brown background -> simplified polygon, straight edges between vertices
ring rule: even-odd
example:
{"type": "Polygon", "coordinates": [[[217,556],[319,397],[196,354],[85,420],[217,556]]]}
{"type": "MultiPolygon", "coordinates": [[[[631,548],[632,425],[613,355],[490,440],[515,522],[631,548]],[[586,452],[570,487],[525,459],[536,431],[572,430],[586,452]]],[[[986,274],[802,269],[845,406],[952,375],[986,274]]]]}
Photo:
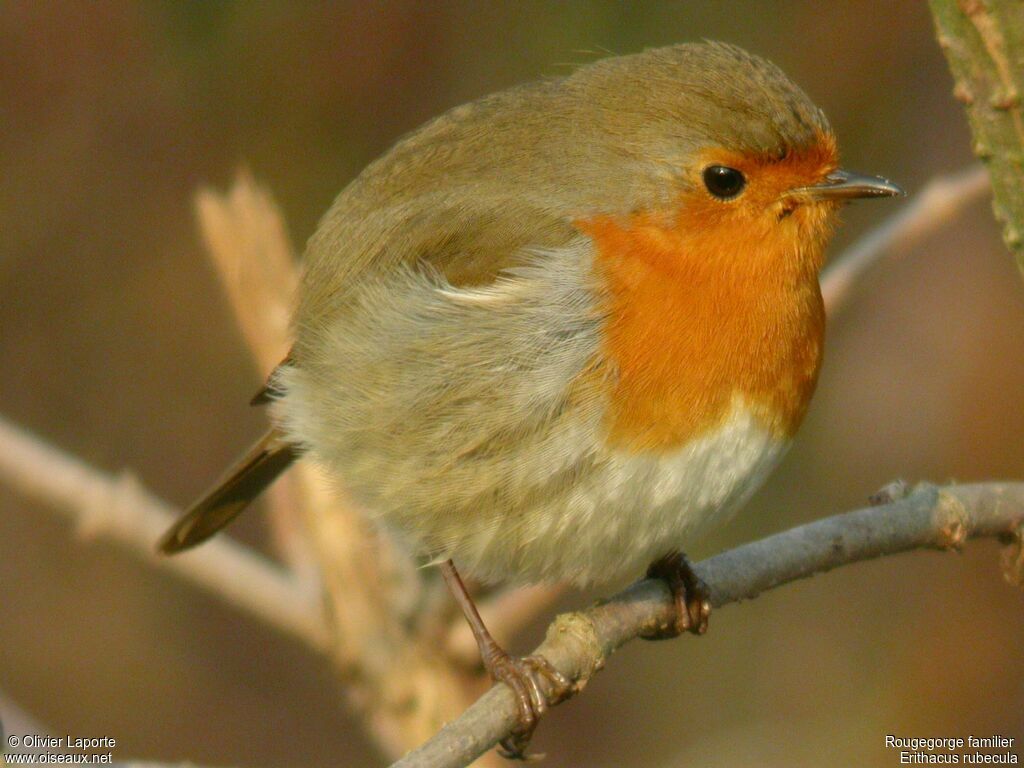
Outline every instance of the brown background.
{"type": "MultiPolygon", "coordinates": [[[[5,2],[0,7],[0,394],[3,414],[105,469],[133,468],[156,493],[185,504],[263,425],[244,403],[258,382],[198,241],[190,203],[197,185],[225,186],[242,163],[273,188],[300,244],[343,184],[404,132],[456,103],[602,55],[703,37],[736,42],[780,63],[830,114],[848,167],[888,175],[915,191],[930,176],[969,162],[969,138],[923,2],[459,2],[427,3],[5,2]]],[[[897,766],[883,737],[1002,734],[1024,740],[1024,598],[999,577],[996,545],[980,544],[960,556],[920,553],[845,569],[718,613],[705,640],[629,645],[579,700],[554,712],[537,736],[549,766],[897,766]]],[[[104,544],[81,544],[55,515],[0,487],[0,689],[61,735],[117,737],[117,756],[245,766],[380,765],[381,759],[342,708],[327,664],[299,646],[104,544]]],[[[1020,477],[1024,468],[1024,290],[985,204],[978,204],[921,247],[873,271],[852,306],[831,324],[826,368],[807,423],[789,458],[742,516],[690,552],[697,555],[863,503],[869,493],[895,477],[941,481],[1020,477]]],[[[869,203],[850,210],[832,253],[893,210],[894,204],[869,203]]],[[[255,514],[235,534],[258,543],[263,531],[255,514]]]]}

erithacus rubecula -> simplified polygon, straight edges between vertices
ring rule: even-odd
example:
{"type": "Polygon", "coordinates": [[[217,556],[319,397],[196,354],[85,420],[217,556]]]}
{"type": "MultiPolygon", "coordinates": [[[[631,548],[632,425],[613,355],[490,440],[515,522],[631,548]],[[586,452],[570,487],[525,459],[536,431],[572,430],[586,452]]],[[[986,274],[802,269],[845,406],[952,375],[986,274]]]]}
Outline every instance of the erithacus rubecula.
{"type": "Polygon", "coordinates": [[[517,87],[451,110],[405,138],[346,187],[309,240],[294,322],[294,347],[258,399],[273,401],[273,428],[221,483],[168,532],[160,547],[170,553],[201,542],[227,523],[299,455],[313,458],[369,511],[438,563],[472,626],[488,671],[516,691],[523,711],[520,731],[503,746],[519,757],[545,701],[536,680],[542,674],[562,696],[567,682],[541,658],[511,658],[490,639],[455,569],[482,581],[590,583],[640,571],[644,563],[669,580],[678,601],[677,631],[705,628],[709,602],[679,551],[699,524],[732,511],[752,494],[785,451],[805,413],[820,370],[825,317],[817,276],[838,207],[853,198],[902,194],[890,181],[839,170],[835,140],[823,113],[774,65],[728,44],[684,44],[595,62],[562,77],[517,87]]]}

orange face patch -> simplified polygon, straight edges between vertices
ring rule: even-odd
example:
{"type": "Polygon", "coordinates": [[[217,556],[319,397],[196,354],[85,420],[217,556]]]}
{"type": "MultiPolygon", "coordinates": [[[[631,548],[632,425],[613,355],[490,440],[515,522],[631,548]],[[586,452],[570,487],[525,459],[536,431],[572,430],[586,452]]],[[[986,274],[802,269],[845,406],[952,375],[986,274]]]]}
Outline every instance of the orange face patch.
{"type": "Polygon", "coordinates": [[[801,155],[773,159],[740,157],[719,151],[707,153],[700,167],[721,163],[745,172],[748,187],[735,200],[721,201],[711,196],[699,182],[683,194],[675,211],[633,214],[627,217],[600,216],[575,222],[577,227],[593,239],[596,249],[595,267],[607,294],[607,320],[603,350],[617,373],[612,381],[609,433],[612,444],[636,450],[671,450],[720,425],[728,415],[735,395],[740,395],[773,434],[788,438],[798,427],[815,386],[822,354],[824,312],[817,277],[834,210],[830,205],[786,203],[784,192],[820,180],[835,167],[834,148],[829,144],[801,155]]]}

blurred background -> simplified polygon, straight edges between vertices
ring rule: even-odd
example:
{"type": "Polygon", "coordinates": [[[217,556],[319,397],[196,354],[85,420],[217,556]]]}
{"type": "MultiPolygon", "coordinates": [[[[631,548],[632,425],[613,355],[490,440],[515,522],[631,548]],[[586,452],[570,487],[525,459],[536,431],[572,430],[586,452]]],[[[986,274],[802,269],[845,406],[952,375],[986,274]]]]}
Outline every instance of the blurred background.
{"type": "MultiPolygon", "coordinates": [[[[263,428],[264,415],[244,405],[260,383],[198,240],[191,200],[200,184],[225,188],[243,164],[274,191],[299,246],[345,182],[404,133],[446,108],[524,80],[563,73],[598,56],[700,38],[728,40],[776,61],[826,110],[837,132],[847,167],[891,177],[909,190],[971,161],[968,133],[924,3],[858,2],[281,2],[8,2],[0,5],[0,396],[3,415],[106,470],[131,469],[158,495],[185,505],[263,428]]],[[[627,646],[578,700],[551,713],[535,739],[549,766],[896,766],[884,736],[1007,735],[1024,741],[1024,596],[1002,581],[994,543],[980,543],[959,554],[918,553],[850,567],[718,612],[705,639],[627,646]]],[[[314,765],[376,766],[384,762],[342,705],[329,665],[306,649],[107,544],[82,544],[56,515],[0,486],[0,690],[59,734],[116,737],[116,756],[272,768],[314,765]]],[[[699,556],[812,519],[863,505],[870,493],[894,478],[967,481],[1024,477],[1024,284],[1002,246],[987,203],[979,203],[920,247],[874,269],[848,308],[830,324],[827,362],[809,418],[792,453],[744,514],[689,552],[699,556]]],[[[849,210],[832,255],[901,204],[865,203],[849,210]]],[[[233,534],[258,545],[265,533],[253,514],[233,534]]],[[[516,644],[532,648],[549,615],[516,644]]],[[[567,596],[562,607],[586,605],[593,594],[567,596]]]]}

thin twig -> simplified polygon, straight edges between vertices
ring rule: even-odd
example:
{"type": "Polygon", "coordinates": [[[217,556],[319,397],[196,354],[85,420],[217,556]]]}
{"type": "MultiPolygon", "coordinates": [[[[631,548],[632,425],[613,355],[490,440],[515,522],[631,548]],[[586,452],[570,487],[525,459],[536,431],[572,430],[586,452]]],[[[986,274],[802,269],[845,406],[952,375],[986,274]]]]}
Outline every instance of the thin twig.
{"type": "MultiPolygon", "coordinates": [[[[1024,483],[993,483],[946,487],[924,486],[902,500],[823,519],[734,549],[696,564],[696,571],[711,588],[711,601],[715,608],[754,597],[775,587],[844,565],[916,549],[958,549],[967,539],[987,537],[1019,542],[1021,522],[1024,518],[1024,483]]],[[[635,637],[669,625],[673,620],[670,594],[662,581],[642,580],[593,609],[559,616],[549,627],[545,641],[533,652],[544,656],[579,689],[604,666],[612,652],[635,637]]],[[[461,768],[509,734],[516,722],[518,710],[512,690],[499,683],[425,744],[393,764],[392,768],[461,768]]]]}
{"type": "Polygon", "coordinates": [[[244,610],[273,627],[297,637],[319,650],[327,648],[329,635],[320,604],[273,563],[223,536],[194,551],[176,558],[156,557],[153,545],[180,512],[150,493],[129,473],[107,474],[48,444],[0,417],[0,480],[26,496],[45,503],[64,513],[85,537],[113,539],[156,568],[164,569],[244,610]]]}

